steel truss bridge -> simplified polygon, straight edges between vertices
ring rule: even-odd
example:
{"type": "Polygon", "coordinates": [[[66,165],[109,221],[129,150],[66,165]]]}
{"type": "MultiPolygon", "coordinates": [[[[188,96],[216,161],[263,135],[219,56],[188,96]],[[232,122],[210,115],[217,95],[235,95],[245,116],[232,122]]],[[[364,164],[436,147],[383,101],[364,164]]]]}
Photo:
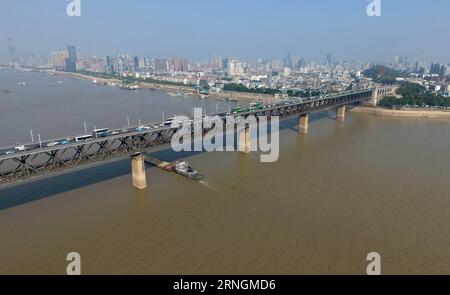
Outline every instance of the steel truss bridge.
{"type": "MultiPolygon", "coordinates": [[[[163,127],[155,129],[140,131],[136,131],[99,138],[84,142],[79,142],[27,151],[17,152],[11,155],[0,155],[0,185],[30,178],[48,175],[92,164],[104,162],[127,157],[139,153],[148,152],[168,145],[174,133],[179,130],[169,127],[163,127]]],[[[326,110],[371,99],[373,90],[366,90],[357,92],[344,93],[302,102],[290,103],[280,103],[273,106],[249,112],[229,115],[236,117],[246,117],[253,115],[257,118],[261,116],[278,116],[284,118],[303,115],[326,110]]],[[[215,114],[220,116],[225,125],[226,113],[215,114]]],[[[205,134],[213,128],[206,129],[202,126],[202,132],[205,134]]]]}

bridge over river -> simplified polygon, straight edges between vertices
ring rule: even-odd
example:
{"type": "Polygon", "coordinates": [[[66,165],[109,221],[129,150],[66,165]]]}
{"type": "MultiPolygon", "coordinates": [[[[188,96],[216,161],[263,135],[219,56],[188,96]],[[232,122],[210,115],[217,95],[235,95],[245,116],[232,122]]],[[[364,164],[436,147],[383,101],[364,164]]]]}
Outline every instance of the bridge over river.
{"type": "MultiPolygon", "coordinates": [[[[106,137],[94,138],[84,141],[72,142],[59,139],[51,141],[57,144],[52,146],[31,144],[23,146],[25,150],[17,150],[13,147],[7,148],[0,148],[0,185],[37,177],[46,176],[81,167],[126,158],[132,156],[132,171],[133,185],[141,189],[146,187],[144,160],[142,153],[148,152],[167,147],[178,128],[167,126],[162,127],[158,126],[149,126],[145,129],[135,128],[110,132],[106,137]]],[[[345,121],[345,106],[373,99],[374,90],[363,90],[365,91],[349,92],[302,101],[297,100],[292,102],[287,101],[270,105],[266,105],[259,109],[250,110],[237,114],[230,114],[222,113],[216,114],[225,122],[226,115],[245,118],[252,115],[257,118],[263,116],[278,116],[282,118],[299,117],[299,133],[308,134],[309,114],[337,108],[337,121],[345,121]]],[[[248,146],[250,140],[248,135],[249,131],[246,127],[243,145],[248,146]]],[[[202,126],[204,135],[211,130],[202,126]]],[[[244,152],[250,152],[245,147],[244,152]]]]}

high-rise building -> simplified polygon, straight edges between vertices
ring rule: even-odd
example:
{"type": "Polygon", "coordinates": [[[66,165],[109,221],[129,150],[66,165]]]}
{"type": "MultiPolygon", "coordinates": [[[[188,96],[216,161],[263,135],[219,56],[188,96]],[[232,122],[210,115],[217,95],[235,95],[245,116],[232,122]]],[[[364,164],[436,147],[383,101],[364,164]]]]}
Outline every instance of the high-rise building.
{"type": "Polygon", "coordinates": [[[222,69],[224,70],[228,70],[229,59],[227,58],[223,58],[222,61],[222,69]]]}
{"type": "Polygon", "coordinates": [[[148,57],[144,57],[144,68],[148,70],[149,69],[151,68],[151,59],[148,57]]]}
{"type": "Polygon", "coordinates": [[[124,61],[123,56],[118,56],[117,59],[117,72],[121,75],[124,71],[124,61]]]}
{"type": "Polygon", "coordinates": [[[66,60],[66,70],[70,72],[76,72],[77,54],[76,47],[74,46],[69,45],[67,48],[68,48],[68,56],[66,60]]]}
{"type": "Polygon", "coordinates": [[[430,74],[436,74],[434,75],[444,76],[446,71],[445,70],[445,65],[442,65],[438,63],[432,63],[430,66],[430,74]]]}
{"type": "Polygon", "coordinates": [[[332,65],[332,54],[330,53],[329,52],[326,56],[326,65],[329,67],[333,66],[332,65]]]}
{"type": "Polygon", "coordinates": [[[68,52],[66,51],[53,51],[55,52],[51,52],[51,63],[54,68],[61,69],[65,69],[66,67],[66,60],[68,57],[68,52]]]}
{"type": "Polygon", "coordinates": [[[393,60],[393,64],[394,68],[398,68],[400,60],[399,56],[394,56],[393,60]]]}
{"type": "Polygon", "coordinates": [[[222,59],[216,56],[215,55],[211,62],[211,67],[215,69],[219,69],[222,68],[222,59]]]}
{"type": "Polygon", "coordinates": [[[271,64],[272,70],[279,71],[283,70],[284,68],[283,61],[278,59],[273,59],[275,60],[272,60],[271,64]]]}
{"type": "Polygon", "coordinates": [[[135,56],[133,59],[134,71],[139,71],[140,69],[139,61],[139,57],[135,56]]]}
{"type": "Polygon", "coordinates": [[[7,39],[8,47],[9,59],[10,65],[15,66],[17,62],[18,64],[19,62],[19,55],[16,47],[14,46],[13,42],[14,41],[10,38],[7,39]]]}
{"type": "Polygon", "coordinates": [[[188,70],[188,61],[185,59],[183,59],[173,58],[169,60],[169,70],[171,71],[184,72],[188,70]]]}
{"type": "Polygon", "coordinates": [[[236,61],[234,60],[230,60],[232,61],[228,61],[227,66],[227,72],[228,76],[235,76],[236,68],[236,61]]]}
{"type": "Polygon", "coordinates": [[[446,76],[450,75],[450,65],[447,65],[444,67],[445,73],[446,76]]]}
{"type": "Polygon", "coordinates": [[[106,56],[106,63],[105,70],[107,74],[114,74],[116,70],[114,66],[115,60],[115,59],[110,56],[106,56]]]}
{"type": "Polygon", "coordinates": [[[239,76],[243,74],[244,72],[243,64],[235,60],[229,60],[228,62],[227,74],[231,77],[235,76],[239,76]]]}
{"type": "Polygon", "coordinates": [[[293,62],[291,54],[291,52],[288,52],[286,57],[285,66],[292,69],[293,67],[293,62]]]}
{"type": "Polygon", "coordinates": [[[155,69],[156,71],[163,72],[167,72],[168,70],[168,61],[165,59],[155,59],[154,61],[155,69]]]}

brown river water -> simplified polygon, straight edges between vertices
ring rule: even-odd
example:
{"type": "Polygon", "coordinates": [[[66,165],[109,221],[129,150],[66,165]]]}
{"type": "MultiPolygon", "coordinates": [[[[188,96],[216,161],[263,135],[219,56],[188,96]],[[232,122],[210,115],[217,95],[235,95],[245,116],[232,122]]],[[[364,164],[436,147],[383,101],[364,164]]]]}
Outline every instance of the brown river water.
{"type": "MultiPolygon", "coordinates": [[[[380,117],[364,114],[348,113],[345,124],[334,120],[334,112],[330,111],[312,117],[309,136],[298,135],[294,120],[282,122],[280,134],[280,156],[278,162],[261,164],[258,152],[247,155],[231,152],[200,153],[189,155],[178,155],[170,151],[158,152],[157,156],[164,159],[186,158],[207,179],[200,183],[151,167],[147,169],[148,190],[139,191],[131,187],[130,160],[125,160],[11,187],[0,188],[0,274],[64,274],[67,265],[66,254],[72,251],[80,252],[82,273],[91,274],[365,274],[367,264],[366,255],[373,250],[381,254],[383,274],[450,274],[450,119],[415,119],[380,117]]],[[[192,105],[206,105],[213,110],[215,102],[198,102],[191,98],[175,98],[159,93],[136,94],[108,88],[96,88],[87,82],[68,78],[39,76],[36,81],[64,80],[59,85],[72,84],[83,92],[82,105],[88,108],[91,97],[86,89],[98,92],[93,105],[107,105],[109,101],[120,101],[119,96],[128,96],[128,103],[142,105],[158,99],[177,107],[182,103],[187,113],[192,105]],[[109,95],[100,96],[104,90],[109,95]]],[[[0,132],[6,145],[27,139],[28,119],[14,118],[28,112],[26,108],[13,115],[0,110],[0,132]],[[12,127],[17,121],[20,128],[12,127]],[[9,128],[16,128],[17,135],[9,128]]],[[[39,102],[33,101],[34,112],[46,118],[34,117],[35,125],[50,135],[61,136],[76,130],[80,120],[67,109],[68,114],[60,125],[64,130],[44,126],[51,119],[39,102]]],[[[124,102],[107,108],[114,114],[128,112],[133,116],[145,116],[145,111],[124,102]]],[[[12,92],[20,102],[13,103],[3,94],[0,102],[13,110],[32,97],[45,96],[17,93],[20,89],[12,92]]],[[[31,80],[38,74],[9,73],[5,76],[31,80]]],[[[112,124],[112,118],[100,115],[102,124],[112,124]]],[[[155,103],[152,121],[162,112],[155,103]]],[[[10,85],[5,77],[0,84],[0,89],[10,85]]],[[[55,123],[63,113],[54,116],[55,123]]]]}

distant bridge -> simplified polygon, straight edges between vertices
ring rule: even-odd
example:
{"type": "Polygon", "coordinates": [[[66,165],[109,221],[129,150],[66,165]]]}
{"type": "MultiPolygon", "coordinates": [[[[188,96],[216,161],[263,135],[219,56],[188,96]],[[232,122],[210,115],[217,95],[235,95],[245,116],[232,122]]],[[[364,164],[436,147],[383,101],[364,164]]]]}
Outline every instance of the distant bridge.
{"type": "MultiPolygon", "coordinates": [[[[139,154],[151,151],[169,144],[174,133],[178,130],[170,126],[140,131],[133,131],[90,140],[85,142],[76,142],[50,147],[45,147],[27,151],[19,151],[12,154],[0,156],[0,184],[9,183],[40,176],[49,175],[83,166],[132,156],[132,171],[133,185],[141,189],[146,187],[146,182],[143,156],[139,154]]],[[[236,117],[240,116],[245,118],[251,115],[258,117],[263,116],[277,116],[284,118],[299,116],[299,133],[308,134],[309,114],[326,110],[337,107],[337,121],[345,121],[345,106],[354,103],[373,100],[373,89],[355,92],[338,94],[306,101],[293,103],[281,103],[260,109],[232,115],[236,117]]],[[[244,142],[239,143],[249,147],[248,127],[243,138],[244,142]]],[[[218,114],[225,124],[226,113],[218,114]]],[[[211,130],[203,127],[203,135],[211,130]]],[[[244,148],[245,152],[249,152],[249,148],[244,148]]]]}

